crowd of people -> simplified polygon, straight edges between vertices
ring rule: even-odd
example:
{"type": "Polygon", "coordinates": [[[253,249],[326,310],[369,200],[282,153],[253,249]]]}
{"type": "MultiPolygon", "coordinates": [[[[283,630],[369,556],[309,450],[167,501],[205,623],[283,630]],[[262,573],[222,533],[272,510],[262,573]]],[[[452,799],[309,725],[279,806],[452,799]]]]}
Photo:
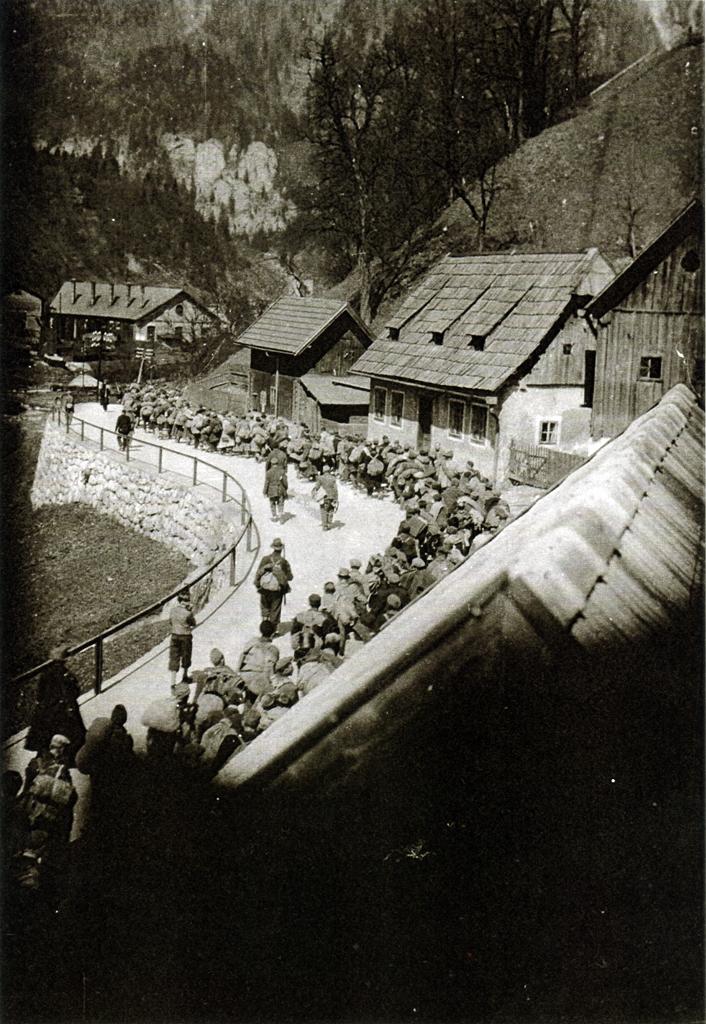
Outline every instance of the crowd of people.
{"type": "MultiPolygon", "coordinates": [[[[264,463],[264,492],[270,503],[273,521],[283,517],[290,471],[309,483],[321,507],[322,529],[331,529],[338,502],[338,481],[360,488],[370,495],[390,495],[401,507],[402,522],[387,548],[364,563],[356,557],[308,598],[307,605],[282,624],[283,603],[294,575],[281,538],[275,538],[253,576],[260,601],[261,626],[230,667],[221,651],[213,648],[209,665],[191,672],[192,636],[196,623],[187,590],[170,607],[169,692],[146,707],[141,723],[146,728],[145,763],[175,762],[200,779],[214,778],[226,762],[330,676],[346,657],[376,634],[408,604],[440,580],[502,526],[510,513],[507,504],[470,462],[459,469],[450,450],[418,450],[385,437],[378,441],[361,441],[252,413],[241,417],[193,407],[174,389],[132,385],[123,395],[117,430],[126,445],[136,425],[197,447],[255,457],[264,463]],[[291,650],[283,654],[275,640],[288,636],[291,650]]],[[[128,777],[137,760],[124,706],[117,704],[109,718],[98,718],[85,730],[78,704],[79,682],[66,666],[67,648],[56,648],[39,681],[36,703],[25,745],[37,754],[30,762],[23,782],[17,772],[5,772],[3,783],[10,824],[5,830],[5,849],[21,886],[51,885],[69,840],[76,796],[69,769],[75,767],[91,777],[92,805],[108,810],[112,804],[112,781],[128,777]]]]}

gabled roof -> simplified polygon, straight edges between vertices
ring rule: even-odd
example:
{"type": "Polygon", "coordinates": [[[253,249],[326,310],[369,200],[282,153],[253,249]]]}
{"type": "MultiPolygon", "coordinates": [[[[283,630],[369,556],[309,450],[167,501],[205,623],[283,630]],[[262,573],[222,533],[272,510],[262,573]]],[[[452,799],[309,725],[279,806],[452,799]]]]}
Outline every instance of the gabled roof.
{"type": "Polygon", "coordinates": [[[88,317],[104,317],[116,320],[137,321],[148,318],[158,310],[172,304],[181,296],[214,318],[218,316],[188,290],[180,288],[89,282],[65,281],[51,303],[51,312],[88,317]]]}
{"type": "Polygon", "coordinates": [[[700,201],[695,199],[623,270],[600,292],[586,308],[587,314],[594,318],[599,319],[618,304],[665,259],[668,254],[688,235],[699,232],[703,238],[704,224],[704,209],[700,201]]]}
{"type": "Polygon", "coordinates": [[[333,299],[289,296],[280,296],[238,339],[239,344],[255,349],[297,356],[339,320],[344,319],[359,339],[365,343],[373,340],[374,335],[348,303],[333,299]]]}
{"type": "Polygon", "coordinates": [[[312,373],[308,373],[298,379],[305,388],[320,405],[354,405],[367,407],[369,403],[369,380],[366,388],[361,386],[362,378],[335,377],[312,373]]]}
{"type": "Polygon", "coordinates": [[[554,327],[578,305],[578,296],[592,296],[614,276],[611,266],[594,250],[581,254],[493,254],[469,257],[446,257],[435,266],[422,284],[410,294],[386,328],[399,333],[397,340],[382,334],[353,367],[353,372],[437,386],[495,391],[535,353],[554,327]],[[434,343],[433,334],[441,335],[441,344],[434,343]]]}

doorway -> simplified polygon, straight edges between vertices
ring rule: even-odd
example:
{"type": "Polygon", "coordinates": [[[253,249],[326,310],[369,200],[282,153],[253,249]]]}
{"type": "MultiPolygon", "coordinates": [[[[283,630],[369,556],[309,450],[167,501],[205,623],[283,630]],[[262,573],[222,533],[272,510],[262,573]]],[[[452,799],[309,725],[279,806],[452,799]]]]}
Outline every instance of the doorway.
{"type": "Polygon", "coordinates": [[[419,400],[418,423],[418,435],[417,446],[419,450],[430,447],[431,443],[431,434],[433,415],[433,405],[434,401],[433,396],[426,394],[419,394],[419,400]]]}

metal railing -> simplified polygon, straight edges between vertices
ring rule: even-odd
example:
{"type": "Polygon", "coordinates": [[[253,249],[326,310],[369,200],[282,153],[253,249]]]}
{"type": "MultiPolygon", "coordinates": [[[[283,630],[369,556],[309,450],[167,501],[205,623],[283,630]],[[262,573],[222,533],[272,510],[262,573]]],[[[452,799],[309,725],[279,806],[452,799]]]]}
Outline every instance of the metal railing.
{"type": "MultiPolygon", "coordinates": [[[[220,470],[196,456],[185,456],[193,461],[193,486],[197,484],[197,463],[207,467],[212,470],[223,475],[221,498],[223,502],[234,501],[241,507],[241,524],[244,528],[237,540],[223,553],[196,575],[189,576],[187,584],[183,582],[175,589],[155,602],[87,640],[69,649],[67,657],[72,657],[90,648],[95,648],[93,689],[95,694],[101,693],[103,666],[103,645],[105,640],[160,610],[187,587],[191,588],[210,575],[226,560],[230,560],[230,587],[236,591],[247,578],[259,552],[260,544],[259,532],[251,511],[246,491],[237,479],[226,471],[220,470]],[[254,555],[241,578],[237,579],[237,549],[245,538],[245,552],[254,555]],[[228,482],[236,485],[240,490],[240,499],[228,494],[228,482]]],[[[74,418],[80,425],[81,440],[86,441],[86,426],[100,432],[100,451],[106,450],[105,439],[107,434],[117,439],[117,435],[114,431],[74,418]]],[[[28,680],[50,666],[52,660],[47,660],[12,679],[13,684],[28,680]]],[[[139,443],[158,449],[158,471],[163,473],[162,447],[151,442],[141,440],[139,443]]],[[[129,446],[124,453],[126,457],[125,462],[130,461],[129,446]]],[[[66,424],[67,435],[73,428],[66,424]]],[[[107,448],[122,453],[117,444],[115,449],[107,448]]],[[[180,457],[183,453],[168,451],[180,457]]]]}

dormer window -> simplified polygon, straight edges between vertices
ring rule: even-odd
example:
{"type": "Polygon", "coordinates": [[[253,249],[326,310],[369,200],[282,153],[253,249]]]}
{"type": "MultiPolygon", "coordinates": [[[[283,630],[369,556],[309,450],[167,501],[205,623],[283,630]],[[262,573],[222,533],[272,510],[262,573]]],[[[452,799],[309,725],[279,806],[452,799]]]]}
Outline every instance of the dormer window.
{"type": "Polygon", "coordinates": [[[431,340],[434,344],[439,345],[443,345],[443,332],[435,332],[437,331],[431,333],[431,340]]]}
{"type": "Polygon", "coordinates": [[[482,351],[484,347],[485,337],[484,335],[472,335],[470,342],[470,347],[478,351],[482,351]]]}
{"type": "Polygon", "coordinates": [[[399,340],[400,329],[396,327],[388,327],[388,339],[395,341],[399,340]]]}

